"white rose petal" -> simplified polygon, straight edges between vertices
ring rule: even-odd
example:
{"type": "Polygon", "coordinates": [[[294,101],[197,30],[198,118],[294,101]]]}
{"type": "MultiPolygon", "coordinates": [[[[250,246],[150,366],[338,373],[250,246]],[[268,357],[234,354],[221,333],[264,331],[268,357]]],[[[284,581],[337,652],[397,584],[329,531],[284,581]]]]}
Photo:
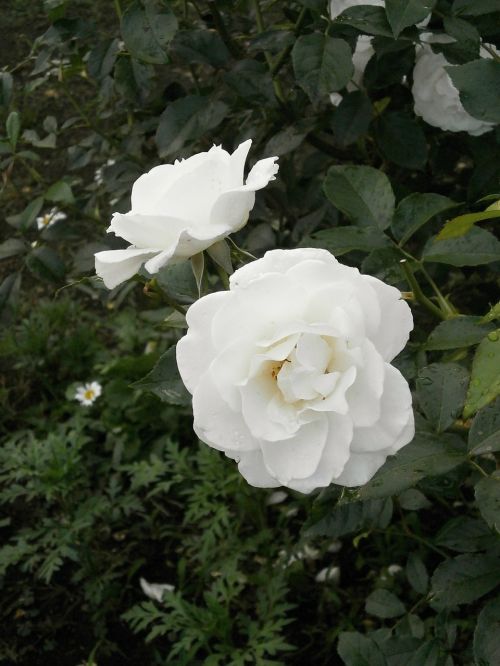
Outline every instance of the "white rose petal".
{"type": "MultiPolygon", "coordinates": [[[[459,92],[453,84],[445,68],[450,65],[443,54],[433,52],[430,43],[453,43],[454,39],[446,35],[434,35],[427,33],[422,36],[422,44],[417,48],[416,57],[416,63],[413,73],[413,83],[412,92],[414,100],[414,111],[428,124],[441,129],[456,132],[464,131],[473,136],[479,136],[491,130],[496,125],[474,118],[465,110],[460,100],[459,92]]],[[[492,58],[491,54],[481,47],[480,56],[486,58],[492,58]]],[[[493,46],[489,45],[493,49],[500,54],[493,46]]]]}
{"type": "Polygon", "coordinates": [[[177,361],[182,379],[193,396],[194,429],[201,440],[238,462],[240,472],[252,486],[273,488],[281,485],[305,493],[335,483],[350,486],[366,484],[388,457],[414,438],[414,421],[408,384],[390,361],[404,348],[413,325],[410,309],[396,289],[339,262],[326,250],[306,248],[294,250],[276,250],[234,272],[230,280],[230,290],[203,297],[191,306],[187,314],[188,332],[177,344],[177,361]]]}
{"type": "Polygon", "coordinates": [[[326,567],[319,571],[315,578],[316,582],[322,582],[332,581],[338,583],[340,579],[340,568],[337,566],[333,566],[331,567],[326,567]]]}
{"type": "Polygon", "coordinates": [[[156,601],[161,602],[165,593],[173,592],[175,590],[175,586],[170,584],[164,583],[150,583],[145,579],[141,577],[140,580],[140,584],[141,588],[145,595],[151,599],[156,601]]]}
{"type": "Polygon", "coordinates": [[[149,273],[154,274],[167,264],[186,259],[206,249],[245,225],[255,201],[255,191],[261,189],[274,179],[278,169],[275,156],[255,163],[244,184],[244,165],[252,141],[248,140],[241,144],[231,155],[219,146],[214,146],[207,152],[197,154],[185,160],[158,166],[140,177],[133,185],[131,198],[132,208],[128,214],[115,213],[108,230],[131,244],[125,250],[111,250],[95,254],[96,271],[108,288],[113,288],[134,275],[143,264],[149,273]]]}

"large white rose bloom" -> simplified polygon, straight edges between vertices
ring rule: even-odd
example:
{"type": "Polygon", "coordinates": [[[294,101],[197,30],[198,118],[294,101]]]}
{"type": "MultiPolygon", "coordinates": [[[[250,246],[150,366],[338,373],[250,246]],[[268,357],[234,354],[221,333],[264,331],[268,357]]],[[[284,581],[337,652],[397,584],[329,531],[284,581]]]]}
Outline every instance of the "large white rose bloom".
{"type": "Polygon", "coordinates": [[[209,294],[192,305],[187,312],[188,332],[177,344],[177,361],[181,376],[193,399],[194,429],[200,439],[237,461],[241,473],[250,484],[259,487],[285,486],[306,493],[333,483],[356,487],[368,481],[385,461],[413,438],[414,424],[410,391],[406,381],[390,361],[403,349],[413,326],[412,314],[397,289],[338,262],[328,251],[319,249],[271,250],[263,258],[238,269],[231,277],[230,290],[209,294]]]}
{"type": "Polygon", "coordinates": [[[96,271],[108,288],[113,288],[134,275],[143,264],[148,272],[153,274],[168,263],[189,258],[243,227],[255,202],[255,191],[265,187],[278,171],[277,156],[258,161],[251,170],[244,185],[244,166],[251,143],[248,139],[231,154],[217,146],[184,160],[158,166],[141,176],[133,185],[131,198],[132,210],[125,214],[115,213],[107,232],[113,232],[132,244],[127,249],[103,251],[95,255],[96,271]]]}
{"type": "MultiPolygon", "coordinates": [[[[459,92],[444,68],[450,65],[443,54],[433,52],[430,43],[450,43],[456,41],[447,35],[433,35],[429,33],[422,36],[422,44],[417,47],[416,58],[416,63],[413,73],[413,83],[412,92],[414,100],[414,111],[428,124],[441,129],[455,132],[464,131],[473,136],[479,136],[491,130],[496,125],[474,118],[465,110],[460,100],[459,92]]],[[[492,56],[482,47],[480,53],[481,57],[490,57],[492,56]]]]}

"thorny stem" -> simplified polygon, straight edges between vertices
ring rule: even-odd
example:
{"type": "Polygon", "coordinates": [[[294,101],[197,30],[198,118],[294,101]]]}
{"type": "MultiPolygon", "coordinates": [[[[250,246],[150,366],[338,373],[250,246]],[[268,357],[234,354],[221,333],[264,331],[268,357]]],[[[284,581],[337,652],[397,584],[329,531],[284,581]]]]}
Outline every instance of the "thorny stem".
{"type": "Polygon", "coordinates": [[[481,474],[483,476],[488,478],[489,476],[481,467],[481,466],[471,459],[468,460],[469,464],[478,470],[481,474]]]}
{"type": "MultiPolygon", "coordinates": [[[[274,78],[277,74],[290,54],[293,48],[293,44],[288,46],[281,52],[276,60],[270,69],[271,74],[274,78]]],[[[307,7],[304,6],[301,11],[295,24],[294,29],[294,33],[297,34],[300,29],[305,18],[307,13],[307,7]]]]}
{"type": "Polygon", "coordinates": [[[447,315],[447,319],[456,316],[457,312],[453,306],[449,303],[427,271],[424,267],[420,261],[419,263],[419,268],[422,273],[435,293],[440,306],[442,312],[447,315]]]}
{"type": "Polygon", "coordinates": [[[422,291],[415,277],[411,268],[406,259],[402,259],[400,264],[405,275],[406,279],[412,290],[415,299],[432,314],[443,320],[447,318],[443,311],[428,299],[422,291]]]}
{"type": "Polygon", "coordinates": [[[120,0],[114,0],[114,5],[117,16],[120,22],[121,22],[122,18],[122,11],[120,3],[120,0]]]}
{"type": "MultiPolygon", "coordinates": [[[[263,33],[265,29],[261,10],[259,0],[253,0],[253,4],[255,11],[256,20],[259,34],[263,33]]],[[[273,78],[273,86],[276,97],[281,104],[286,105],[286,100],[280,82],[277,78],[273,78]]],[[[270,72],[273,77],[276,75],[273,72],[274,64],[270,54],[266,51],[263,52],[270,72]]]]}
{"type": "Polygon", "coordinates": [[[214,0],[208,0],[208,4],[215,26],[223,41],[233,57],[238,58],[241,56],[240,48],[232,39],[225,25],[216,3],[214,0]]]}
{"type": "Polygon", "coordinates": [[[408,526],[402,511],[398,505],[398,509],[404,533],[410,537],[420,542],[436,552],[446,559],[449,559],[449,556],[443,551],[439,548],[435,546],[425,538],[421,537],[413,532],[408,526]]]}

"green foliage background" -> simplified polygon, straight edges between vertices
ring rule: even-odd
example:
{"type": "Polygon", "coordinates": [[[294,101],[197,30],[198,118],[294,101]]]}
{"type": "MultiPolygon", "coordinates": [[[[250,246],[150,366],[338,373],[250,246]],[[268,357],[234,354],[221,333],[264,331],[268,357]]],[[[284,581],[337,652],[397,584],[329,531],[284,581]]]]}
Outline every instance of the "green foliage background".
{"type": "MultiPolygon", "coordinates": [[[[208,665],[343,664],[350,666],[493,666],[500,662],[499,531],[500,370],[498,284],[500,243],[495,235],[500,195],[500,127],[480,137],[437,130],[414,115],[410,86],[420,21],[432,9],[430,29],[454,36],[456,44],[440,45],[454,67],[450,72],[469,113],[493,123],[499,123],[500,62],[478,58],[481,40],[500,47],[500,9],[497,0],[387,0],[386,7],[352,8],[340,21],[330,22],[325,0],[276,1],[82,0],[9,1],[2,6],[0,94],[2,194],[0,385],[0,663],[29,665],[200,664],[208,665]],[[416,330],[397,364],[414,389],[417,436],[364,487],[350,492],[334,486],[309,497],[290,492],[280,504],[268,504],[271,493],[246,486],[231,462],[193,438],[189,404],[172,375],[172,349],[185,324],[171,299],[185,308],[199,296],[189,264],[163,270],[152,283],[146,273],[110,292],[93,276],[93,253],[122,246],[120,239],[104,234],[112,212],[129,210],[130,183],[152,166],[221,144],[229,150],[252,137],[251,160],[276,154],[280,156],[279,178],[259,194],[249,223],[233,240],[256,256],[273,247],[318,246],[403,290],[412,307],[416,330]],[[328,93],[342,90],[352,75],[352,53],[358,34],[373,34],[376,54],[367,65],[363,89],[345,94],[341,105],[333,108],[328,93]],[[74,401],[75,386],[96,379],[104,390],[93,406],[85,409],[74,401]],[[145,598],[138,578],[176,585],[161,603],[145,598]],[[68,218],[39,231],[35,218],[56,205],[68,218]],[[317,582],[319,571],[339,566],[341,577],[317,582]]],[[[215,265],[207,258],[201,290],[223,289],[215,265]]],[[[236,266],[243,256],[232,248],[236,266]]]]}

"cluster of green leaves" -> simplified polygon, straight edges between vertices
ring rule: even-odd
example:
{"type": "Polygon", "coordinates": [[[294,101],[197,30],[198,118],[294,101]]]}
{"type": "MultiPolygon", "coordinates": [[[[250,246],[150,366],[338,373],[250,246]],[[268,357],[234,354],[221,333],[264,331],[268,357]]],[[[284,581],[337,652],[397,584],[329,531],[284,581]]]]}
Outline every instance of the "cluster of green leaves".
{"type": "Polygon", "coordinates": [[[439,131],[414,116],[411,85],[415,54],[423,29],[416,25],[432,11],[428,30],[453,36],[455,43],[436,45],[453,65],[449,72],[466,109],[477,118],[498,124],[499,61],[478,58],[480,43],[500,44],[498,0],[387,0],[384,7],[353,7],[331,22],[326,0],[237,0],[131,0],[99,1],[41,0],[27,11],[23,3],[9,0],[3,48],[8,65],[0,74],[0,149],[5,241],[0,244],[0,318],[8,327],[0,339],[2,442],[0,453],[0,590],[0,658],[12,663],[121,663],[245,664],[464,665],[492,666],[498,662],[500,483],[497,469],[500,435],[498,304],[500,128],[479,137],[439,131]],[[193,276],[188,264],[165,269],[152,280],[145,273],[109,293],[93,276],[93,252],[123,247],[121,240],[104,234],[112,211],[129,211],[131,182],[151,167],[222,143],[229,150],[252,137],[252,159],[280,155],[280,177],[259,195],[248,225],[235,236],[230,255],[235,266],[248,259],[239,247],[256,255],[275,247],[318,246],[401,289],[412,306],[416,325],[409,346],[396,362],[414,390],[417,437],[357,492],[332,487],[312,497],[289,496],[284,504],[265,507],[266,492],[246,487],[229,461],[193,441],[188,397],[175,372],[173,345],[185,326],[184,310],[202,293],[224,287],[217,267],[229,258],[213,251],[193,276]],[[345,91],[353,72],[352,53],[359,35],[371,35],[375,54],[367,65],[361,89],[345,91]],[[103,394],[87,412],[73,400],[76,384],[95,379],[103,383],[103,394]],[[176,586],[161,602],[144,600],[138,577],[176,586]],[[56,206],[67,218],[39,230],[35,219],[56,206]],[[315,582],[321,568],[340,566],[340,581],[315,582]],[[329,103],[332,91],[344,95],[338,108],[329,103]],[[317,553],[312,558],[302,556],[305,543],[317,553]]]}

